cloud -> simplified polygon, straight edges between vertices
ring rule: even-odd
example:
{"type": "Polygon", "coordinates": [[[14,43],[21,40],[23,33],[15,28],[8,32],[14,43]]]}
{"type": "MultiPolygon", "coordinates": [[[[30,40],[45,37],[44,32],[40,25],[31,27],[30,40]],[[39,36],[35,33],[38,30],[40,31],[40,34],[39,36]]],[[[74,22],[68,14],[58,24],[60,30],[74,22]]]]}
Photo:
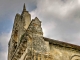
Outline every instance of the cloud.
{"type": "Polygon", "coordinates": [[[48,1],[50,0],[46,0],[42,1],[44,0],[41,0],[37,1],[37,8],[33,11],[31,12],[32,16],[32,17],[37,16],[38,16],[41,21],[42,21],[42,25],[44,33],[44,36],[55,39],[71,43],[75,44],[80,45],[78,42],[79,42],[79,40],[78,35],[79,37],[78,33],[80,33],[80,27],[79,29],[80,23],[79,24],[80,20],[80,1],[78,0],[52,0],[48,1]]]}
{"type": "MultiPolygon", "coordinates": [[[[0,0],[0,17],[2,17],[6,14],[10,16],[10,15],[14,14],[15,14],[22,11],[23,4],[25,3],[27,8],[27,10],[31,11],[35,9],[36,7],[36,0],[0,0]]],[[[14,16],[15,15],[13,15],[13,16],[14,16]]]]}
{"type": "Polygon", "coordinates": [[[7,60],[8,52],[8,43],[10,38],[11,32],[9,33],[4,33],[0,34],[0,59],[3,60],[7,60]]]}
{"type": "Polygon", "coordinates": [[[8,58],[7,52],[0,52],[0,59],[3,60],[7,60],[8,58]]]}
{"type": "Polygon", "coordinates": [[[70,14],[71,15],[74,17],[75,12],[78,10],[79,10],[80,6],[79,8],[80,4],[79,5],[78,0],[49,0],[51,1],[47,0],[43,0],[45,1],[41,0],[37,2],[37,7],[36,12],[38,16],[40,13],[41,17],[49,18],[53,17],[54,18],[61,19],[65,18],[69,18],[70,14]]]}

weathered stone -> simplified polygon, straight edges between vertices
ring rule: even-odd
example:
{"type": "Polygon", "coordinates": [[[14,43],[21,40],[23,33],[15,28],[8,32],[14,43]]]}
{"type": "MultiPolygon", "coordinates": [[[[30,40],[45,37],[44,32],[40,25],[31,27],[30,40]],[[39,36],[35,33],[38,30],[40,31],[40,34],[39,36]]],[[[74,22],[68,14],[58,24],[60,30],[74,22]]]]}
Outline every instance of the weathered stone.
{"type": "Polygon", "coordinates": [[[26,8],[24,3],[22,14],[20,15],[21,14],[16,14],[13,27],[11,38],[9,42],[8,49],[8,60],[80,60],[80,46],[78,46],[66,43],[51,39],[45,38],[43,36],[43,32],[41,26],[41,22],[36,16],[34,20],[33,18],[31,22],[31,16],[27,10],[26,12],[26,8]]]}

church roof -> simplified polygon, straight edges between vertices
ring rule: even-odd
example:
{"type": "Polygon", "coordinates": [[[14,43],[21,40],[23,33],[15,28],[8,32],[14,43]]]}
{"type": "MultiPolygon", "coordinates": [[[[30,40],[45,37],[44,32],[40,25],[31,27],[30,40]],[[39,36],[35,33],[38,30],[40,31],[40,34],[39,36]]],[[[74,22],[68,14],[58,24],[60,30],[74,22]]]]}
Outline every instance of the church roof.
{"type": "Polygon", "coordinates": [[[56,40],[52,39],[51,39],[44,37],[44,38],[45,41],[49,41],[50,44],[56,45],[60,47],[62,47],[65,48],[63,47],[70,49],[78,51],[80,51],[80,46],[68,43],[56,40]]]}

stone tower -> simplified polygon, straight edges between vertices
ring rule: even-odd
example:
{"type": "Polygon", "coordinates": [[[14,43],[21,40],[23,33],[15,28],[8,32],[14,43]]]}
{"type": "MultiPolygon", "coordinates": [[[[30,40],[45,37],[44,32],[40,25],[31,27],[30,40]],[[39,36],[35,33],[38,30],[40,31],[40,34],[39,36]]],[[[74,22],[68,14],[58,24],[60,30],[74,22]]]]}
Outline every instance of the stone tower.
{"type": "Polygon", "coordinates": [[[59,41],[52,39],[48,39],[50,38],[43,37],[43,32],[41,26],[41,22],[36,16],[35,18],[31,20],[31,16],[27,10],[26,12],[26,8],[25,4],[24,4],[22,13],[20,14],[17,13],[14,20],[14,23],[11,36],[8,46],[8,60],[80,60],[80,46],[75,45],[59,41]]]}
{"type": "Polygon", "coordinates": [[[45,54],[47,51],[46,45],[44,39],[43,38],[43,34],[41,26],[41,22],[36,16],[34,20],[33,18],[31,22],[31,16],[27,10],[26,12],[26,8],[24,3],[22,14],[21,12],[21,15],[17,13],[15,17],[13,28],[11,38],[9,42],[8,51],[8,60],[34,60],[32,59],[36,60],[36,59],[40,60],[40,57],[45,56],[47,56],[45,54]],[[39,58],[37,58],[38,56],[36,55],[39,55],[39,58]]]}
{"type": "Polygon", "coordinates": [[[19,46],[21,37],[25,32],[29,25],[31,21],[31,16],[27,10],[26,12],[26,8],[24,3],[22,14],[21,12],[21,15],[17,13],[15,17],[13,28],[11,38],[9,42],[9,48],[8,52],[9,50],[8,58],[9,56],[8,60],[11,60],[11,56],[12,57],[14,53],[16,48],[19,46]]]}

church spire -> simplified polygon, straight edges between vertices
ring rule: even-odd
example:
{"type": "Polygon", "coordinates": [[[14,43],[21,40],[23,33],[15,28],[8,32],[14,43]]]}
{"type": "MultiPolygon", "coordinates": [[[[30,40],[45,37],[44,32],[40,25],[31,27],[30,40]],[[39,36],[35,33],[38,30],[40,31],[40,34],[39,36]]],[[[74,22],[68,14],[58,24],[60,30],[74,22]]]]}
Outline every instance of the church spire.
{"type": "Polygon", "coordinates": [[[22,15],[24,15],[24,13],[28,13],[28,10],[27,12],[25,4],[24,2],[23,9],[21,16],[22,15]]]}
{"type": "Polygon", "coordinates": [[[24,2],[23,11],[26,11],[26,7],[24,2]]]}

